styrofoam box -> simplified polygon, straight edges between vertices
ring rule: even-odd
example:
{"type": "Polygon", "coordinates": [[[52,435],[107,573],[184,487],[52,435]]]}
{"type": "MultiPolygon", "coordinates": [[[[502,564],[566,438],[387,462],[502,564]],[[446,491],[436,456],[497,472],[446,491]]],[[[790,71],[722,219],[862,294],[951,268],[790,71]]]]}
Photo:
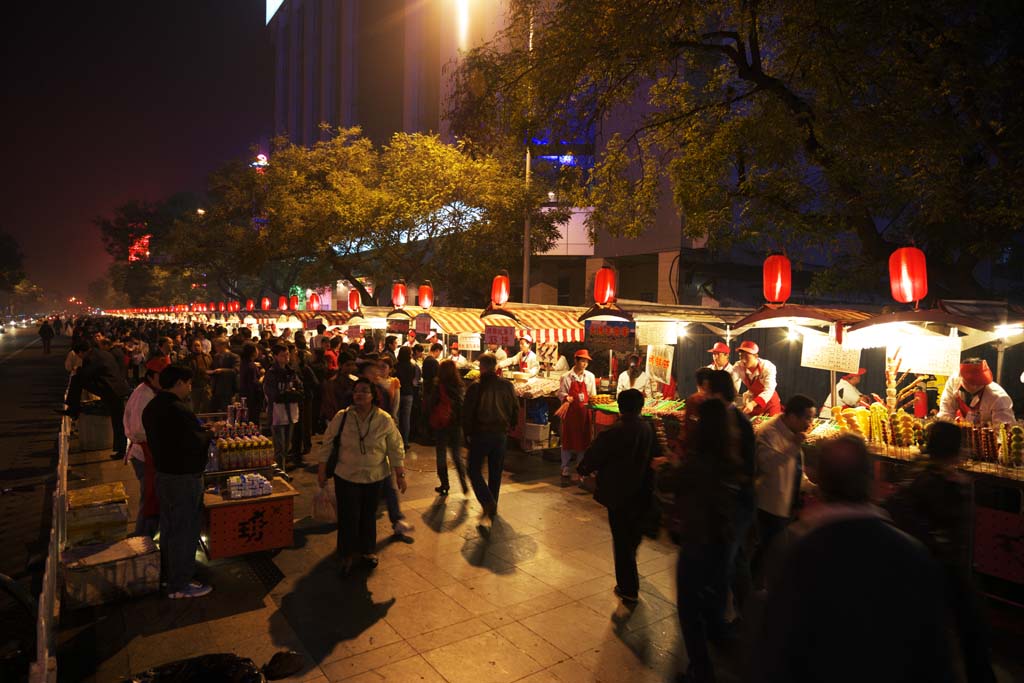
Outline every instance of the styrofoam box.
{"type": "Polygon", "coordinates": [[[548,439],[550,431],[550,424],[538,424],[526,422],[524,425],[524,430],[523,435],[524,439],[532,441],[545,441],[548,439]]]}
{"type": "Polygon", "coordinates": [[[82,546],[65,551],[62,555],[65,596],[68,606],[73,608],[98,605],[127,597],[136,597],[159,591],[160,573],[160,552],[153,540],[147,536],[137,536],[111,543],[82,546]]]}

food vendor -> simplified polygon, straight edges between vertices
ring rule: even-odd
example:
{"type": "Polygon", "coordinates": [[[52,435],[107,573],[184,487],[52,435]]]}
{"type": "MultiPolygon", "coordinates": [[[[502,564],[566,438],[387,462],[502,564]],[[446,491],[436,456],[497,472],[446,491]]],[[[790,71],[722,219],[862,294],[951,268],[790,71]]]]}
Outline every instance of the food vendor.
{"type": "Polygon", "coordinates": [[[627,370],[623,371],[619,376],[617,386],[616,397],[624,391],[631,388],[636,389],[642,392],[645,398],[650,398],[651,392],[650,379],[646,372],[641,368],[639,355],[635,354],[631,354],[628,358],[628,365],[627,370]]]}
{"type": "Polygon", "coordinates": [[[993,380],[992,373],[986,361],[978,358],[968,358],[961,362],[958,374],[949,377],[942,392],[938,417],[942,419],[953,419],[958,418],[974,424],[985,424],[1011,423],[1015,421],[1012,400],[1005,390],[993,380]]]}
{"type": "Polygon", "coordinates": [[[742,383],[746,390],[742,395],[742,411],[749,416],[769,415],[773,416],[781,413],[781,403],[776,388],[776,367],[772,362],[759,358],[759,345],[749,340],[743,342],[738,349],[739,361],[734,365],[732,373],[735,382],[742,383]]]}
{"type": "MultiPolygon", "coordinates": [[[[857,372],[847,374],[842,376],[835,386],[835,394],[841,407],[855,407],[859,405],[866,405],[870,402],[857,388],[862,377],[866,372],[866,368],[859,368],[857,372]]],[[[832,402],[832,394],[831,391],[824,401],[822,416],[826,417],[831,414],[832,402]]]]}
{"type": "Polygon", "coordinates": [[[448,359],[455,363],[456,367],[461,369],[468,365],[468,360],[461,353],[458,342],[452,342],[450,346],[451,353],[448,359]]]}
{"type": "Polygon", "coordinates": [[[595,375],[586,369],[592,359],[586,348],[575,352],[573,368],[562,377],[557,395],[563,403],[563,407],[558,410],[561,415],[561,476],[567,479],[570,475],[570,463],[575,455],[581,460],[584,452],[590,444],[591,436],[591,416],[588,404],[590,397],[597,394],[595,375]]]}
{"type": "Polygon", "coordinates": [[[495,356],[495,357],[499,363],[507,359],[508,355],[504,348],[496,343],[487,343],[487,351],[495,356]]]}
{"type": "Polygon", "coordinates": [[[733,371],[735,366],[729,361],[730,352],[730,347],[725,343],[720,341],[714,344],[708,351],[712,356],[712,362],[706,367],[712,370],[719,370],[724,371],[733,375],[734,384],[737,395],[740,393],[740,381],[733,371]]]}
{"type": "Polygon", "coordinates": [[[520,352],[498,363],[499,368],[511,367],[515,371],[526,373],[530,377],[534,377],[538,374],[540,367],[539,359],[536,353],[531,350],[533,342],[532,336],[527,333],[523,333],[519,339],[520,352]]]}

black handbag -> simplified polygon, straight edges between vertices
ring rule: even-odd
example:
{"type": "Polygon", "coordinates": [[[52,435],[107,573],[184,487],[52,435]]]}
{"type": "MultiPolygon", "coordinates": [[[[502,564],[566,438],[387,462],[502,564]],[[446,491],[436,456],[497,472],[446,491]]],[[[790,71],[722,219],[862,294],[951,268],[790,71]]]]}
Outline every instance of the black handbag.
{"type": "Polygon", "coordinates": [[[340,427],[332,442],[332,450],[326,464],[326,471],[328,476],[333,476],[335,470],[339,461],[341,436],[343,432],[348,415],[349,409],[345,409],[340,427]]]}

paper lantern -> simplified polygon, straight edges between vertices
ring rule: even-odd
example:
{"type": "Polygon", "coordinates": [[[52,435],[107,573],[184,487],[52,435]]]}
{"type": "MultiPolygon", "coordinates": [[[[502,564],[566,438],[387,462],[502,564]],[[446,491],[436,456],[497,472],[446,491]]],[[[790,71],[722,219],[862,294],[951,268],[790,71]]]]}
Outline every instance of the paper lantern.
{"type": "Polygon", "coordinates": [[[292,295],[289,299],[289,309],[295,311],[299,311],[299,299],[297,295],[292,295]]]}
{"type": "Polygon", "coordinates": [[[267,311],[271,309],[271,299],[265,295],[261,300],[261,308],[263,311],[267,311]]]}
{"type": "Polygon", "coordinates": [[[321,307],[320,296],[316,293],[311,293],[308,300],[307,305],[307,310],[314,311],[319,311],[321,307]]]}
{"type": "Polygon", "coordinates": [[[353,287],[348,293],[348,310],[351,312],[358,312],[361,308],[361,297],[359,291],[353,287]]]}
{"type": "Polygon", "coordinates": [[[604,266],[599,269],[595,275],[594,292],[594,298],[596,303],[602,305],[607,305],[616,301],[616,292],[615,271],[610,267],[604,266]]]}
{"type": "Polygon", "coordinates": [[[928,291],[926,258],[923,251],[915,247],[904,247],[898,249],[891,254],[889,261],[889,272],[892,297],[900,303],[911,303],[919,301],[925,297],[928,291]]]}
{"type": "Polygon", "coordinates": [[[288,310],[288,299],[285,295],[280,295],[278,301],[278,309],[282,311],[288,310]]]}
{"type": "Polygon", "coordinates": [[[428,309],[432,306],[434,299],[433,289],[430,281],[426,280],[418,287],[418,305],[424,309],[428,309]]]}
{"type": "Polygon", "coordinates": [[[250,312],[255,310],[255,305],[253,299],[247,299],[246,302],[246,311],[250,312]]]}
{"type": "Polygon", "coordinates": [[[792,281],[791,264],[789,259],[781,254],[773,254],[766,259],[763,266],[763,292],[766,302],[779,304],[784,303],[790,297],[792,281]]]}
{"type": "Polygon", "coordinates": [[[392,292],[392,303],[394,308],[399,309],[404,308],[405,304],[406,304],[407,290],[404,280],[397,280],[393,283],[392,292]]]}
{"type": "Polygon", "coordinates": [[[491,295],[491,302],[493,307],[500,307],[505,305],[509,301],[510,287],[510,281],[507,271],[503,270],[495,276],[492,282],[491,295]]]}
{"type": "Polygon", "coordinates": [[[223,312],[227,311],[225,302],[221,301],[218,305],[218,311],[223,312]]]}
{"type": "Polygon", "coordinates": [[[210,302],[207,304],[208,308],[207,310],[210,312],[215,312],[216,310],[216,302],[210,302]]]}

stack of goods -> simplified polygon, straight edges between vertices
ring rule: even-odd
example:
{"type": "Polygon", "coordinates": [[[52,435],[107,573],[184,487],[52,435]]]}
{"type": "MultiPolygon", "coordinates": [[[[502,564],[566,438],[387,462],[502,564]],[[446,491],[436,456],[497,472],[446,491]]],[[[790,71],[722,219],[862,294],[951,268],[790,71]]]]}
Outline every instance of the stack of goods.
{"type": "Polygon", "coordinates": [[[219,421],[215,422],[208,422],[203,427],[217,438],[252,437],[261,435],[259,425],[251,422],[240,422],[219,421]]]}
{"type": "MultiPolygon", "coordinates": [[[[867,440],[871,434],[871,422],[874,414],[866,407],[860,406],[855,408],[847,407],[838,412],[838,418],[836,419],[841,431],[848,431],[867,440]]],[[[837,411],[833,411],[834,416],[837,411]]]]}
{"type": "Polygon", "coordinates": [[[1000,440],[1002,447],[1000,454],[1000,463],[1004,465],[1018,467],[1024,466],[1024,427],[1020,424],[1003,424],[1000,428],[1000,440]]]}
{"type": "Polygon", "coordinates": [[[270,495],[273,491],[272,483],[260,474],[244,474],[230,477],[227,482],[228,487],[226,491],[227,497],[233,499],[239,499],[270,495]]]}
{"type": "Polygon", "coordinates": [[[915,428],[916,421],[914,417],[905,412],[902,408],[890,414],[890,420],[892,444],[898,446],[906,448],[918,445],[917,436],[918,432],[915,428]]]}
{"type": "Polygon", "coordinates": [[[597,394],[589,397],[589,401],[591,406],[612,404],[616,402],[616,397],[611,394],[597,394]]]}
{"type": "Polygon", "coordinates": [[[559,381],[555,379],[535,377],[525,381],[515,381],[513,385],[516,395],[522,398],[535,398],[555,395],[559,388],[559,381]]]}
{"type": "Polygon", "coordinates": [[[269,437],[261,436],[246,436],[244,437],[226,437],[218,438],[215,443],[215,450],[212,456],[214,470],[230,470],[250,468],[269,467],[275,463],[273,442],[269,437]]]}
{"type": "Polygon", "coordinates": [[[685,401],[678,400],[651,399],[645,405],[642,411],[643,415],[653,415],[658,416],[684,412],[685,401]]]}

